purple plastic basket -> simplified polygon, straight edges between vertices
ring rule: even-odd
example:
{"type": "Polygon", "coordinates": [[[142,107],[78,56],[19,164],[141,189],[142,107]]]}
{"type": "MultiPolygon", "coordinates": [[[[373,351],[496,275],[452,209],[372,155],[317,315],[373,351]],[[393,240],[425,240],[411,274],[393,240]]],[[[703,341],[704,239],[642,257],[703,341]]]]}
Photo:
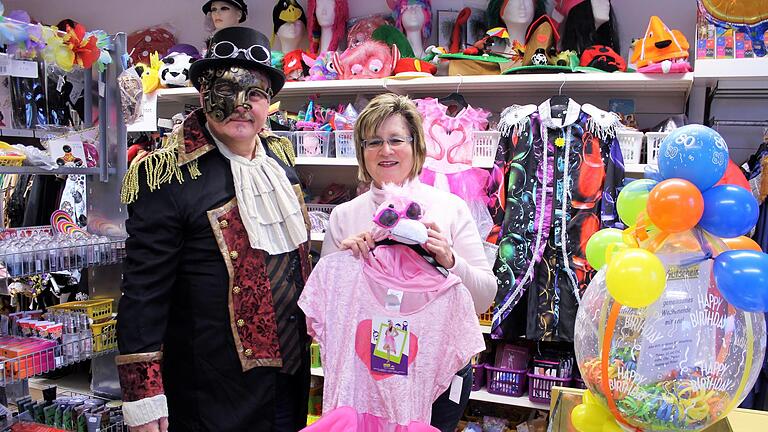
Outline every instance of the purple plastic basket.
{"type": "Polygon", "coordinates": [[[571,378],[562,378],[538,375],[532,373],[528,373],[529,381],[529,400],[533,402],[545,403],[549,403],[551,399],[551,388],[556,385],[561,386],[567,386],[570,384],[571,378]]]}
{"type": "Polygon", "coordinates": [[[473,373],[473,379],[471,389],[471,391],[475,391],[480,390],[485,383],[485,366],[487,366],[483,363],[481,364],[472,365],[473,373]]]}
{"type": "Polygon", "coordinates": [[[517,370],[502,368],[498,368],[486,365],[487,391],[490,393],[515,397],[519,397],[524,393],[527,376],[527,369],[517,370]]]}

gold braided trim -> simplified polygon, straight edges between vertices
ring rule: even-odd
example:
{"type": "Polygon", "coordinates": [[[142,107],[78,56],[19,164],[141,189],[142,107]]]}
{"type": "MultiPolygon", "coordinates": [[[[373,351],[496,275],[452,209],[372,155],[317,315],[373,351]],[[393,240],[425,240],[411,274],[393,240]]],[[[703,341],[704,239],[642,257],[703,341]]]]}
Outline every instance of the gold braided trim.
{"type": "MultiPolygon", "coordinates": [[[[183,151],[183,134],[173,133],[164,142],[161,148],[152,152],[140,160],[132,163],[127,170],[123,182],[121,192],[121,201],[125,204],[130,204],[138,198],[140,188],[139,179],[140,167],[145,166],[147,181],[150,191],[156,190],[163,184],[171,183],[174,178],[179,183],[183,183],[183,176],[182,169],[178,165],[178,151],[183,151]]],[[[186,165],[192,179],[201,176],[197,160],[193,160],[186,165]]]]}

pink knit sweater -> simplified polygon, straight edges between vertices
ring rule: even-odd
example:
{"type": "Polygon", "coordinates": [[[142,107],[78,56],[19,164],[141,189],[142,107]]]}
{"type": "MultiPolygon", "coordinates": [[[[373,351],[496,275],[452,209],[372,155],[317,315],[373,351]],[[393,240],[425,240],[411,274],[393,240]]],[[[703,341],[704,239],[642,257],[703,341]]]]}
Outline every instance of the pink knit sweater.
{"type": "MultiPolygon", "coordinates": [[[[496,279],[486,258],[481,239],[465,202],[455,195],[421,183],[416,179],[409,185],[418,191],[418,199],[425,209],[424,221],[435,222],[453,249],[455,264],[449,271],[460,278],[471,294],[477,313],[483,313],[487,311],[495,297],[497,288],[496,279]]],[[[375,226],[372,221],[376,209],[385,199],[384,191],[372,185],[371,190],[346,203],[337,206],[332,212],[322,248],[322,256],[338,251],[343,240],[366,231],[373,231],[375,226]]]]}

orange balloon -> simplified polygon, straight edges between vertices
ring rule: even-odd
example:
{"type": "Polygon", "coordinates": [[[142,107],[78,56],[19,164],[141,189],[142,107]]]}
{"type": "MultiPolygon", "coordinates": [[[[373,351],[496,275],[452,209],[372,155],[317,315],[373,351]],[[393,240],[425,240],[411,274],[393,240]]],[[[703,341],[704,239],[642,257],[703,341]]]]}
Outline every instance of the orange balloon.
{"type": "Polygon", "coordinates": [[[647,203],[647,214],[655,226],[664,232],[673,233],[686,231],[696,226],[703,215],[704,207],[704,202],[702,194],[694,184],[685,180],[676,178],[662,181],[651,190],[647,203]]]}
{"type": "Polygon", "coordinates": [[[750,238],[746,236],[741,236],[734,238],[722,238],[722,241],[732,250],[752,250],[760,252],[763,252],[761,246],[754,241],[750,238]]]}

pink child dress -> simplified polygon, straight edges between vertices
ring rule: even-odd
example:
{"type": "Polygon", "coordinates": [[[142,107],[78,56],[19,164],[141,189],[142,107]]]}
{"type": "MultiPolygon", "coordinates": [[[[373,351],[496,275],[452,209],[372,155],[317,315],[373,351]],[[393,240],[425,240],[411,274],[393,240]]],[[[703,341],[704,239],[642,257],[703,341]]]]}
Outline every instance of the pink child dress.
{"type": "Polygon", "coordinates": [[[322,419],[305,430],[310,431],[409,432],[437,430],[429,426],[432,402],[448,388],[456,371],[468,363],[473,355],[486,348],[469,292],[456,275],[443,276],[406,245],[377,246],[368,260],[357,259],[348,251],[336,252],[321,259],[308,280],[298,303],[306,315],[309,332],[319,344],[324,372],[323,408],[325,413],[322,419]],[[410,334],[407,375],[393,375],[371,371],[371,329],[373,317],[388,317],[394,320],[407,321],[410,334]],[[385,308],[385,298],[391,289],[402,291],[403,295],[399,311],[385,308]],[[339,428],[341,424],[354,426],[349,429],[339,428]]]}
{"type": "Polygon", "coordinates": [[[423,118],[423,125],[427,154],[426,160],[420,178],[422,182],[452,193],[466,200],[481,237],[485,239],[493,224],[488,208],[491,179],[490,171],[472,166],[473,152],[473,132],[487,130],[490,112],[468,106],[463,108],[454,116],[448,115],[448,107],[442,104],[434,97],[414,100],[423,118]]]}

